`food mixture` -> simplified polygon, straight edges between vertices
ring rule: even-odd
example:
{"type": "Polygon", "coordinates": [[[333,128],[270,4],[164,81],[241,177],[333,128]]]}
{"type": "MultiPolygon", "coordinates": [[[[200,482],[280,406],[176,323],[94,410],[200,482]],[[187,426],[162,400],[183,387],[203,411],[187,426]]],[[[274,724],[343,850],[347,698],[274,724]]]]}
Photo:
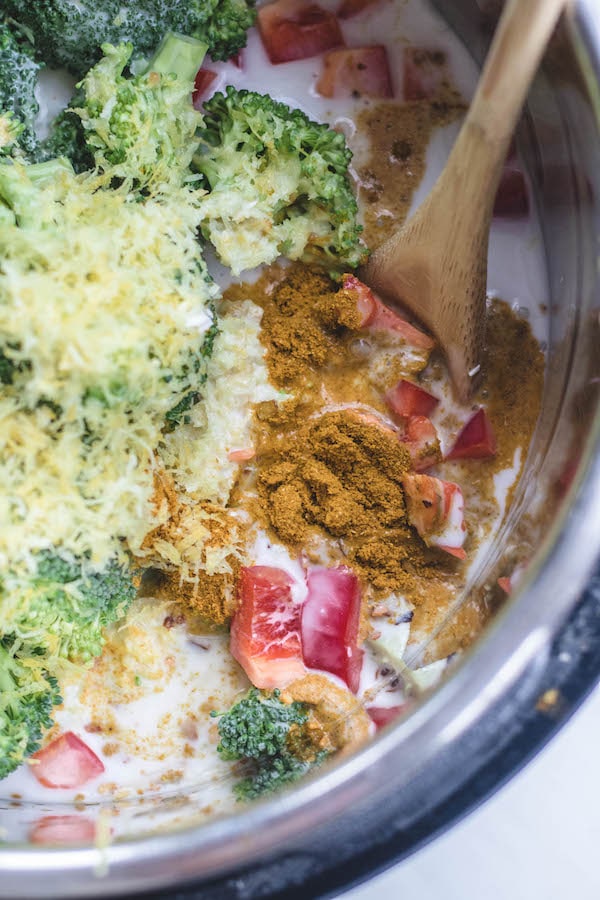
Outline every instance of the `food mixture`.
{"type": "Polygon", "coordinates": [[[91,842],[132,832],[139,804],[193,796],[198,820],[272,793],[350,753],[407,712],[480,632],[509,581],[503,578],[486,603],[466,590],[506,518],[535,427],[543,383],[542,326],[530,310],[544,301],[541,265],[525,177],[513,153],[496,200],[489,285],[512,293],[490,293],[485,354],[471,405],[457,404],[435,340],[362,283],[360,266],[426,193],[461,122],[475,75],[463,51],[424,4],[373,0],[280,0],[255,7],[251,0],[142,0],[138,3],[6,0],[0,28],[0,776],[5,810],[28,809],[14,835],[42,844],[91,842]]]}

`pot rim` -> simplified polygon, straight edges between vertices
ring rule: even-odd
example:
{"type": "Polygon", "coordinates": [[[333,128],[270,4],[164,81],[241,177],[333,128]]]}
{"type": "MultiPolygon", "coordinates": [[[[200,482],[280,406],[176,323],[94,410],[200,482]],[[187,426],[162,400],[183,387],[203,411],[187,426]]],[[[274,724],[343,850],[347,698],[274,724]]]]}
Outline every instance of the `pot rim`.
{"type": "MultiPolygon", "coordinates": [[[[91,893],[98,896],[157,889],[173,882],[173,871],[182,881],[223,875],[300,844],[304,837],[348,812],[402,788],[439,759],[444,752],[481,718],[484,711],[508,694],[526,670],[545,665],[553,638],[581,595],[598,559],[599,548],[589,535],[600,535],[600,413],[597,409],[580,477],[527,572],[517,597],[506,604],[446,682],[403,721],[330,770],[277,797],[254,804],[236,815],[152,837],[137,837],[102,848],[59,849],[3,845],[0,849],[1,897],[55,896],[51,889],[60,876],[60,894],[66,898],[91,893]],[[100,866],[110,874],[89,883],[100,866]]],[[[590,53],[590,47],[600,48],[600,18],[596,0],[578,0],[573,29],[575,50],[585,73],[595,79],[596,120],[600,130],[600,56],[590,53]]]]}

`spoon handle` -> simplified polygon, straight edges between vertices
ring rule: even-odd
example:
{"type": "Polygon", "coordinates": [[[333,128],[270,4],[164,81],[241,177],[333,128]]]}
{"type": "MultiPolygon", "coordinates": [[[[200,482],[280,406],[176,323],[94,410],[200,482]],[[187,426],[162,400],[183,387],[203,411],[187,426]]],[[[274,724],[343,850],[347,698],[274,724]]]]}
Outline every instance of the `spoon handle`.
{"type": "Polygon", "coordinates": [[[562,11],[569,5],[570,0],[507,0],[485,63],[479,83],[465,122],[467,133],[478,130],[487,143],[494,162],[503,160],[534,75],[541,61],[542,56],[562,11]]]}

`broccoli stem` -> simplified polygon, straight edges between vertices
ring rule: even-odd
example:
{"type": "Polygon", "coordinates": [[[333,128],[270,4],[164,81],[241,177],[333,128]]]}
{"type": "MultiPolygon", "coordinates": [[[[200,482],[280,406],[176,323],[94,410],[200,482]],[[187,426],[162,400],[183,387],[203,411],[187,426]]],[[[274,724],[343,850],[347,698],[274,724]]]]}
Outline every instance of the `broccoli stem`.
{"type": "Polygon", "coordinates": [[[70,163],[66,158],[57,158],[46,162],[23,166],[10,163],[0,163],[0,197],[15,213],[18,224],[23,225],[29,222],[36,222],[39,218],[39,203],[38,190],[64,172],[74,172],[70,163]]]}
{"type": "Polygon", "coordinates": [[[63,172],[67,172],[73,175],[73,168],[69,160],[65,157],[59,157],[42,162],[33,164],[27,166],[27,176],[32,183],[37,187],[41,187],[52,181],[63,172]]]}
{"type": "Polygon", "coordinates": [[[147,72],[153,71],[165,75],[175,75],[182,81],[194,82],[197,73],[201,66],[208,49],[208,45],[192,38],[168,31],[147,68],[147,72]]]}

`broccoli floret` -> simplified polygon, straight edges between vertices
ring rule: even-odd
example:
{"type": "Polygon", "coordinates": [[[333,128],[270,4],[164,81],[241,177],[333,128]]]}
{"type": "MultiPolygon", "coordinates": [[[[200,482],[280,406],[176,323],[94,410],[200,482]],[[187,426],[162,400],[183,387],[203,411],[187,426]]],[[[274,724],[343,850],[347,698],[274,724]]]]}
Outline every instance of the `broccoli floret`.
{"type": "Polygon", "coordinates": [[[85,132],[81,120],[72,107],[76,105],[81,98],[77,97],[72,100],[70,105],[57,116],[53,122],[48,137],[41,141],[32,157],[37,162],[43,162],[58,158],[65,158],[69,160],[75,172],[80,173],[94,168],[94,158],[87,145],[85,137],[85,132]]]}
{"type": "Polygon", "coordinates": [[[277,790],[299,779],[313,767],[323,761],[327,754],[313,745],[308,729],[309,713],[305,705],[297,702],[283,703],[279,690],[272,693],[261,692],[253,688],[226,713],[219,717],[218,727],[220,742],[217,749],[222,758],[229,761],[242,761],[249,774],[234,785],[234,792],[239,800],[249,800],[277,790]]]}
{"type": "Polygon", "coordinates": [[[189,167],[198,142],[194,137],[203,117],[193,107],[191,96],[195,76],[205,55],[206,45],[192,39],[169,34],[144,73],[126,78],[123,73],[132,56],[132,44],[103,45],[104,57],[87,75],[80,85],[84,98],[82,106],[75,109],[82,122],[87,143],[99,169],[138,188],[182,184],[189,175],[189,167]]]}
{"type": "Polygon", "coordinates": [[[35,96],[35,92],[40,66],[34,59],[33,48],[26,36],[18,26],[0,17],[0,110],[3,114],[5,127],[0,127],[0,149],[3,145],[3,134],[6,130],[6,113],[11,114],[20,124],[16,134],[10,129],[10,144],[16,144],[25,154],[34,151],[37,144],[35,129],[35,122],[39,107],[35,96]]]}
{"type": "Polygon", "coordinates": [[[44,730],[52,725],[51,712],[53,707],[61,702],[56,679],[47,673],[43,652],[10,636],[0,637],[0,780],[20,765],[24,759],[38,749],[44,730]]]}
{"type": "Polygon", "coordinates": [[[113,44],[132,42],[136,56],[151,54],[167,31],[175,31],[207,43],[213,60],[229,59],[246,44],[246,33],[256,20],[255,0],[190,0],[184,3],[179,0],[139,0],[135,3],[124,3],[120,0],[53,0],[38,3],[30,0],[4,0],[5,11],[32,31],[39,56],[50,65],[66,68],[75,75],[82,76],[97,62],[101,55],[100,46],[108,41],[113,44]]]}
{"type": "Polygon", "coordinates": [[[21,579],[12,586],[10,576],[6,578],[3,597],[3,629],[8,628],[18,636],[35,641],[48,656],[67,658],[76,662],[86,662],[101,654],[104,641],[104,631],[107,626],[121,618],[136,595],[136,577],[132,570],[114,560],[99,572],[92,571],[82,562],[54,552],[40,553],[35,574],[27,581],[21,579]]]}
{"type": "Polygon", "coordinates": [[[320,265],[333,272],[356,267],[364,261],[366,252],[359,239],[361,229],[357,222],[357,205],[347,176],[351,155],[343,135],[322,124],[313,122],[302,112],[275,101],[267,95],[236,89],[230,86],[225,93],[216,93],[204,106],[205,124],[201,134],[203,152],[196,155],[194,162],[211,193],[203,202],[203,235],[214,245],[221,260],[237,274],[243,270],[274,261],[279,255],[320,265]]]}
{"type": "Polygon", "coordinates": [[[12,112],[9,111],[4,113],[0,113],[0,157],[9,155],[15,147],[19,139],[25,130],[25,126],[16,118],[12,112]]]}

